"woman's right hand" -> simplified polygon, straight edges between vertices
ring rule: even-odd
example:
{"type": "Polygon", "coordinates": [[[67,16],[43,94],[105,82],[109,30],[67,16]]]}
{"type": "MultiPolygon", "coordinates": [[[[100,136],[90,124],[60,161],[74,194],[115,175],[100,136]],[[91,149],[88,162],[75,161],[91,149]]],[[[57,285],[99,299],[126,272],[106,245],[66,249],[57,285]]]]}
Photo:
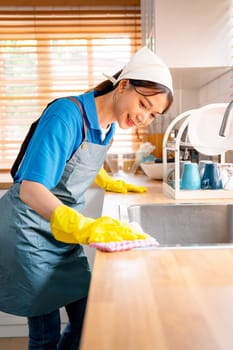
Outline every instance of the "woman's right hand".
{"type": "Polygon", "coordinates": [[[76,243],[87,244],[95,242],[117,242],[125,240],[132,240],[145,239],[149,237],[147,234],[140,232],[140,230],[127,223],[122,222],[107,216],[96,219],[89,218],[84,216],[68,206],[62,205],[54,210],[50,223],[52,232],[56,239],[65,243],[76,243]]]}

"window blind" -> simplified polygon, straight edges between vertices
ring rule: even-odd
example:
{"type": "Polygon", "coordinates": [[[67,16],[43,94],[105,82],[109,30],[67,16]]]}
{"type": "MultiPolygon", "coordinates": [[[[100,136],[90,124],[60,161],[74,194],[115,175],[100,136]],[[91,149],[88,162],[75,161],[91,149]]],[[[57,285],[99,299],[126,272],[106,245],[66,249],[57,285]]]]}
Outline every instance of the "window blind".
{"type": "MultiPolygon", "coordinates": [[[[9,169],[13,162],[28,129],[31,123],[38,118],[42,111],[51,100],[62,96],[77,95],[94,86],[105,79],[102,73],[113,75],[130,59],[131,55],[141,47],[141,20],[139,7],[102,7],[59,8],[0,8],[0,151],[0,169],[9,169]]],[[[112,146],[117,152],[130,151],[137,148],[142,139],[143,130],[124,131],[118,130],[112,146]]]]}

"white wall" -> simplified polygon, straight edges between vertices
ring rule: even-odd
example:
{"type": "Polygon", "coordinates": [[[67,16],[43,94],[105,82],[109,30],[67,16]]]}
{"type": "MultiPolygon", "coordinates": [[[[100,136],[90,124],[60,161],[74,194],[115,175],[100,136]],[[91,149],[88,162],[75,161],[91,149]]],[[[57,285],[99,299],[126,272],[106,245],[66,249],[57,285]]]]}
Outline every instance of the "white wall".
{"type": "Polygon", "coordinates": [[[174,92],[174,101],[169,111],[171,118],[169,119],[173,119],[180,114],[185,111],[187,111],[191,109],[196,108],[199,106],[199,89],[175,89],[174,92]]]}
{"type": "MultiPolygon", "coordinates": [[[[202,106],[207,104],[216,103],[226,103],[230,102],[233,98],[233,67],[228,73],[223,75],[212,81],[208,84],[204,86],[200,89],[200,105],[202,106]]],[[[233,162],[233,150],[226,153],[226,162],[233,162]]]]}
{"type": "Polygon", "coordinates": [[[172,119],[177,116],[183,112],[193,108],[197,108],[208,104],[215,103],[226,103],[230,102],[233,98],[233,68],[226,73],[216,78],[198,89],[193,89],[189,88],[183,89],[174,89],[174,101],[169,111],[170,119],[172,119]]]}
{"type": "Polygon", "coordinates": [[[215,79],[204,86],[200,88],[200,104],[201,106],[206,104],[213,103],[219,103],[230,102],[230,95],[232,95],[232,100],[233,98],[233,69],[232,69],[227,72],[227,73],[220,76],[215,79]]]}
{"type": "Polygon", "coordinates": [[[207,67],[230,66],[232,62],[232,58],[231,37],[232,33],[231,28],[231,20],[232,16],[231,12],[232,0],[197,0],[193,1],[189,0],[155,0],[155,14],[156,52],[163,57],[169,67],[207,67]]]}

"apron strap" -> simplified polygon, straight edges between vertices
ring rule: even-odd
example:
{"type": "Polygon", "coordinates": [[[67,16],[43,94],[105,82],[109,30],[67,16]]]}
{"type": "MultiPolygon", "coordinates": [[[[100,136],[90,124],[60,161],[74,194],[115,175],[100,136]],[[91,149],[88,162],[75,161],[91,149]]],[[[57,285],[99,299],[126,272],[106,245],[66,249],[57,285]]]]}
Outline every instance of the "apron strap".
{"type": "Polygon", "coordinates": [[[81,103],[75,98],[71,96],[70,97],[66,97],[70,100],[76,104],[79,108],[80,109],[83,121],[84,135],[83,143],[84,142],[86,141],[87,129],[86,122],[85,122],[83,109],[81,103]]]}
{"type": "MultiPolygon", "coordinates": [[[[28,145],[32,137],[39,122],[40,118],[39,118],[34,122],[32,123],[28,132],[20,148],[20,150],[13,164],[10,172],[12,177],[13,179],[15,175],[23,158],[26,151],[28,145]]],[[[84,140],[82,141],[86,141],[86,135],[87,129],[84,117],[83,109],[81,104],[78,100],[73,97],[69,96],[67,98],[76,104],[79,108],[80,109],[83,121],[84,129],[84,140]]],[[[49,105],[50,105],[56,101],[58,99],[55,99],[55,100],[48,104],[46,108],[44,109],[47,109],[49,105]]]]}

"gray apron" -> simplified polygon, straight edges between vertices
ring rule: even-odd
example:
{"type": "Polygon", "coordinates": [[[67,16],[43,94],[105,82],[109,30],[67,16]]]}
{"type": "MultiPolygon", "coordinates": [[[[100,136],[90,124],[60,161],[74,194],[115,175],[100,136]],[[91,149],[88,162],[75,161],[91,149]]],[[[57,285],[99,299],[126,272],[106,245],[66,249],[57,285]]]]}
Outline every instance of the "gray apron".
{"type": "MultiPolygon", "coordinates": [[[[14,184],[0,200],[0,211],[1,215],[0,226],[0,310],[11,314],[28,317],[46,314],[60,307],[87,296],[90,282],[90,270],[87,259],[81,245],[77,244],[65,244],[54,239],[50,229],[50,224],[19,199],[20,184],[14,184]]],[[[64,173],[59,185],[51,191],[66,204],[81,212],[84,203],[84,193],[92,183],[103,163],[107,150],[106,146],[85,142],[79,147],[65,167],[64,173]]]]}

